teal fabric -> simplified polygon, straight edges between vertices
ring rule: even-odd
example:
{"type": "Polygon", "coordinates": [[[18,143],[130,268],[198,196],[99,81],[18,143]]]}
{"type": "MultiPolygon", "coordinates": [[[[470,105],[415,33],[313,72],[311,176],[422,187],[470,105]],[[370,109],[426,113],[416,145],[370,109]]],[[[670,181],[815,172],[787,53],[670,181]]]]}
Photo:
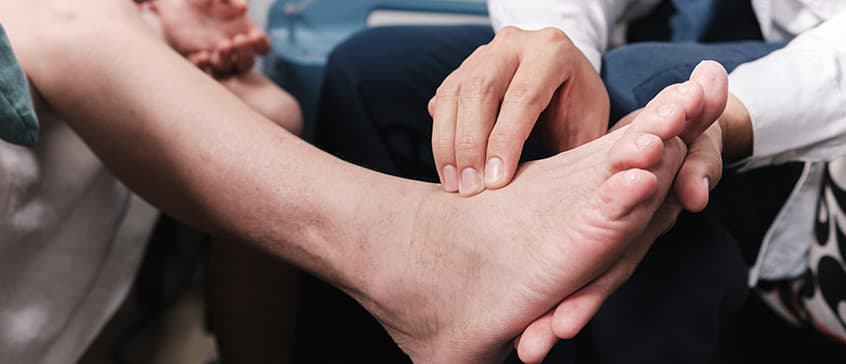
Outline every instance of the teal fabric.
{"type": "Polygon", "coordinates": [[[38,137],[39,123],[35,112],[26,78],[21,69],[11,47],[4,29],[0,25],[0,139],[16,144],[26,146],[32,146],[36,144],[38,137]]]}

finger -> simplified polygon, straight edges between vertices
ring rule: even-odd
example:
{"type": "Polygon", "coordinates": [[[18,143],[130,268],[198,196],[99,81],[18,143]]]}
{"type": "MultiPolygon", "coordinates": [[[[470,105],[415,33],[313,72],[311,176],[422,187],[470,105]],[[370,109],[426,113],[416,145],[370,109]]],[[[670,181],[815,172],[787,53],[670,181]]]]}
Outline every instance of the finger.
{"type": "Polygon", "coordinates": [[[690,80],[699,85],[703,91],[702,107],[699,113],[692,114],[688,114],[686,130],[681,135],[682,139],[688,143],[692,143],[705,130],[721,116],[726,107],[728,96],[728,78],[726,70],[717,62],[709,61],[704,61],[697,66],[692,73],[690,80]]]}
{"type": "Polygon", "coordinates": [[[709,201],[709,193],[722,177],[723,165],[720,138],[721,131],[716,123],[702,136],[698,138],[690,145],[688,155],[677,177],[674,188],[679,200],[685,209],[692,212],[700,212],[706,207],[709,201]]]}
{"type": "Polygon", "coordinates": [[[515,345],[519,357],[521,361],[527,364],[533,364],[542,362],[546,356],[552,349],[559,339],[553,334],[552,327],[553,311],[551,311],[529,325],[518,339],[515,345]]]}
{"type": "MultiPolygon", "coordinates": [[[[680,207],[673,203],[667,203],[659,209],[649,226],[632,243],[630,247],[622,257],[605,273],[598,278],[568,297],[555,308],[551,325],[553,334],[558,338],[567,339],[575,337],[600,309],[603,302],[625,282],[633,273],[655,240],[675,223],[680,207]]],[[[549,338],[535,340],[543,342],[548,341],[549,338]]]]}
{"type": "Polygon", "coordinates": [[[211,64],[211,56],[209,52],[205,51],[200,51],[190,54],[188,57],[189,62],[190,62],[199,68],[204,69],[208,68],[211,64]]]}
{"type": "Polygon", "coordinates": [[[485,186],[492,189],[504,187],[513,179],[524,144],[544,109],[548,106],[554,94],[564,83],[568,76],[566,69],[566,62],[557,57],[548,57],[560,53],[553,51],[535,55],[522,61],[509,85],[502,102],[502,106],[487,144],[487,163],[491,165],[491,172],[485,175],[485,186]]]}
{"type": "Polygon", "coordinates": [[[255,55],[253,52],[252,45],[247,35],[239,34],[233,38],[233,45],[237,54],[235,68],[235,73],[242,74],[253,68],[255,55]]]}
{"type": "Polygon", "coordinates": [[[458,102],[458,88],[454,74],[448,77],[436,92],[433,121],[432,142],[432,150],[442,187],[448,192],[459,192],[458,171],[456,167],[454,146],[456,117],[458,102]]]}
{"type": "Polygon", "coordinates": [[[249,35],[250,40],[253,45],[253,51],[258,55],[265,55],[271,50],[270,42],[269,38],[266,33],[258,29],[254,29],[249,35]]]}
{"type": "Polygon", "coordinates": [[[488,148],[488,141],[497,118],[500,102],[517,70],[518,61],[516,56],[508,57],[492,51],[485,47],[474,55],[477,59],[467,77],[462,80],[458,105],[455,152],[457,165],[461,177],[459,190],[463,196],[471,196],[480,192],[485,188],[485,181],[486,155],[488,148]]]}
{"type": "Polygon", "coordinates": [[[227,76],[231,74],[233,69],[232,59],[233,57],[233,47],[232,42],[228,39],[224,39],[219,42],[214,52],[212,52],[211,64],[216,76],[227,76]]]}

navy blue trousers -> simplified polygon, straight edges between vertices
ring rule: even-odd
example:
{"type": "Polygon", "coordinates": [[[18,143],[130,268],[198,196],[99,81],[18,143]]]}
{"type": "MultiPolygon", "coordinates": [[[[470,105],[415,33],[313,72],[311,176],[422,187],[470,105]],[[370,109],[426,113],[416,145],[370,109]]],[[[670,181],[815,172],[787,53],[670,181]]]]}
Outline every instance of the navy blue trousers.
{"type": "MultiPolygon", "coordinates": [[[[789,165],[738,174],[729,171],[712,195],[712,203],[702,214],[683,214],[672,231],[658,240],[629,281],[608,300],[599,313],[575,340],[560,343],[547,362],[560,363],[697,363],[758,361],[761,357],[752,343],[743,343],[745,336],[755,337],[757,331],[744,331],[744,339],[734,334],[738,329],[738,314],[749,296],[746,267],[754,261],[764,234],[801,173],[801,166],[789,165]]],[[[434,182],[438,181],[430,146],[431,124],[426,105],[442,81],[479,45],[489,42],[494,34],[488,27],[458,26],[454,27],[407,27],[373,28],[355,36],[333,52],[327,70],[318,120],[316,142],[321,148],[351,162],[388,174],[434,182]]],[[[763,56],[784,45],[755,41],[705,45],[690,43],[640,43],[615,50],[604,56],[602,76],[612,100],[612,120],[642,107],[665,86],[686,80],[696,64],[705,59],[718,60],[728,69],[763,56]]],[[[306,285],[300,342],[303,363],[408,362],[374,320],[348,298],[315,280],[306,285]]],[[[548,155],[540,144],[530,140],[523,159],[534,159],[548,155]]],[[[762,321],[778,324],[778,318],[765,316],[762,321]]]]}

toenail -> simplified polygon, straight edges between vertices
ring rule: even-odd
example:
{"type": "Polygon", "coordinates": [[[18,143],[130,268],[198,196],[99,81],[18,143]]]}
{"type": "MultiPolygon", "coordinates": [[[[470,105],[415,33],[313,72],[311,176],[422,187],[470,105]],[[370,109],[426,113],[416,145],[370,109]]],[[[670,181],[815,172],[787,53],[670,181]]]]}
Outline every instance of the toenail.
{"type": "Polygon", "coordinates": [[[504,164],[502,160],[498,157],[493,157],[488,160],[485,170],[485,178],[487,186],[497,186],[503,181],[505,177],[504,164]]]}
{"type": "Polygon", "coordinates": [[[626,183],[631,186],[635,185],[638,181],[639,179],[639,175],[636,171],[632,170],[632,171],[627,172],[625,178],[626,183]]]}
{"type": "Polygon", "coordinates": [[[636,146],[637,146],[639,150],[644,150],[648,148],[655,141],[655,137],[653,135],[647,134],[641,134],[636,140],[636,146]]]}
{"type": "Polygon", "coordinates": [[[465,168],[461,173],[461,179],[459,188],[460,192],[464,194],[473,193],[479,190],[481,183],[479,175],[477,171],[473,168],[465,168]]]}
{"type": "Polygon", "coordinates": [[[458,183],[458,177],[457,168],[452,165],[446,165],[443,170],[443,186],[446,191],[453,192],[457,192],[459,188],[458,183]]]}
{"type": "Polygon", "coordinates": [[[674,104],[667,104],[659,107],[657,112],[660,117],[665,118],[670,118],[676,112],[677,106],[674,104]]]}

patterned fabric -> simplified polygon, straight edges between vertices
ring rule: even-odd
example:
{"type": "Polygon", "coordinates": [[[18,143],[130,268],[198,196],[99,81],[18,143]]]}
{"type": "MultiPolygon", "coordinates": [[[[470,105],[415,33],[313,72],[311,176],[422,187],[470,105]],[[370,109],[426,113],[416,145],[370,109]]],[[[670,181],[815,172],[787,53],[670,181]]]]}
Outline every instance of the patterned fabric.
{"type": "Polygon", "coordinates": [[[14,55],[4,29],[0,25],[0,139],[20,145],[31,146],[35,144],[38,138],[39,125],[34,109],[26,79],[14,55]]]}
{"type": "Polygon", "coordinates": [[[763,297],[778,313],[796,326],[810,326],[846,344],[846,265],[844,261],[846,254],[846,158],[827,164],[818,203],[815,231],[815,241],[810,248],[808,256],[809,269],[800,277],[791,281],[764,284],[760,288],[763,297]]]}

